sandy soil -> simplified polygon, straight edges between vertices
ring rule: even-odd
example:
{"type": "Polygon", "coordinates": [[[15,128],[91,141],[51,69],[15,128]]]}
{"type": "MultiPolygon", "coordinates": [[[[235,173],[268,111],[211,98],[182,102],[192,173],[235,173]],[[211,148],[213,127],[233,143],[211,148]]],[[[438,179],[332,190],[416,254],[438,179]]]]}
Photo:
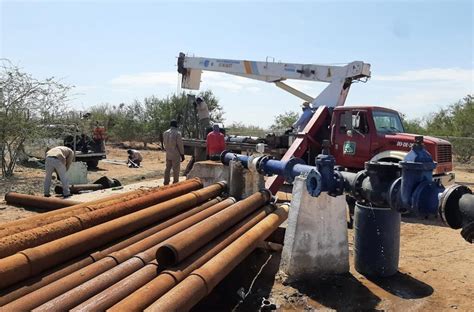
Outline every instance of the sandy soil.
{"type": "MultiPolygon", "coordinates": [[[[231,310],[240,300],[239,293],[246,291],[259,270],[263,268],[246,300],[239,307],[239,311],[254,311],[259,309],[263,298],[269,298],[280,307],[281,311],[326,310],[355,311],[446,311],[450,310],[474,311],[474,247],[463,240],[459,233],[442,224],[439,219],[423,220],[404,217],[401,228],[400,272],[393,277],[379,280],[369,280],[355,271],[351,262],[351,273],[344,275],[324,277],[289,285],[282,283],[278,276],[279,253],[258,249],[232,272],[207,299],[202,302],[195,310],[231,310]]],[[[130,169],[122,165],[100,162],[98,171],[89,172],[89,178],[91,182],[104,175],[118,179],[124,184],[151,179],[162,178],[164,169],[164,153],[157,150],[142,150],[144,158],[143,167],[138,169],[130,169]]],[[[11,190],[31,194],[42,194],[43,170],[18,166],[14,179],[0,180],[0,194],[11,190]]],[[[18,219],[38,212],[9,206],[0,202],[0,222],[18,219]]],[[[474,170],[472,166],[458,166],[455,171],[456,180],[474,189],[474,170]]],[[[126,159],[125,149],[108,147],[108,159],[122,161],[126,159]]],[[[352,262],[353,231],[349,230],[350,251],[352,262]]]]}
{"type": "MultiPolygon", "coordinates": [[[[125,165],[109,163],[101,160],[97,170],[87,172],[89,182],[93,182],[103,176],[117,179],[124,185],[140,181],[163,178],[165,166],[165,153],[157,149],[151,150],[138,149],[142,154],[144,159],[140,168],[129,168],[125,165]]],[[[17,166],[14,177],[7,179],[0,178],[0,193],[3,200],[3,194],[12,191],[28,194],[39,195],[43,195],[43,188],[44,170],[40,168],[30,168],[22,166],[17,166]]],[[[4,201],[0,201],[0,222],[14,220],[38,213],[38,212],[10,206],[6,205],[4,201]]],[[[127,158],[126,149],[111,146],[107,146],[107,160],[111,160],[121,162],[125,162],[127,158]]],[[[181,171],[184,172],[188,159],[181,164],[181,171]]],[[[74,200],[74,196],[70,199],[74,200]]],[[[153,145],[152,148],[157,148],[153,145]]]]}

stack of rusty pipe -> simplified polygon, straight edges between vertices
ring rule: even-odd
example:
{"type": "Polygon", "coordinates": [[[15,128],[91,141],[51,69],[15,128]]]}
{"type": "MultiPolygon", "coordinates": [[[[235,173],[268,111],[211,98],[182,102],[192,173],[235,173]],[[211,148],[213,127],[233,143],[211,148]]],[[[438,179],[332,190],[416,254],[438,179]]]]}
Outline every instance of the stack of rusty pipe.
{"type": "Polygon", "coordinates": [[[46,220],[36,217],[14,222],[0,227],[0,233],[9,233],[0,240],[0,311],[62,311],[66,310],[83,311],[138,311],[146,309],[153,311],[188,310],[210,291],[227,274],[256,247],[257,243],[269,236],[287,217],[288,207],[275,208],[271,203],[271,194],[266,190],[258,192],[241,201],[224,197],[226,182],[219,182],[203,188],[200,179],[191,179],[172,186],[126,194],[91,203],[75,205],[47,213],[46,220]],[[175,291],[190,284],[199,286],[186,293],[191,298],[185,303],[175,303],[175,291]],[[229,263],[223,268],[219,267],[223,259],[229,263]],[[203,281],[200,285],[196,284],[197,276],[203,281]]]}

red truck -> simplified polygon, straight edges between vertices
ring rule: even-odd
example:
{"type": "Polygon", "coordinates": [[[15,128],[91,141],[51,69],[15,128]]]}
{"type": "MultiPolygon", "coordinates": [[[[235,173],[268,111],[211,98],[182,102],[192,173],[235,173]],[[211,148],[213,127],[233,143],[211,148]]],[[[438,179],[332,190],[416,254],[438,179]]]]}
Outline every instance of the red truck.
{"type": "MultiPolygon", "coordinates": [[[[416,135],[405,133],[401,118],[397,111],[386,108],[373,106],[341,106],[334,108],[321,106],[316,111],[304,130],[298,134],[282,159],[286,160],[292,157],[300,157],[310,164],[314,164],[314,157],[320,153],[321,141],[329,139],[331,143],[331,152],[336,159],[336,164],[353,171],[363,170],[365,161],[384,161],[397,162],[403,160],[413,144],[416,135]]],[[[424,145],[438,164],[434,172],[435,178],[441,179],[445,185],[454,180],[452,161],[452,146],[448,141],[424,135],[424,145]]],[[[275,193],[283,183],[283,179],[276,177],[270,177],[265,186],[275,193]]]]}

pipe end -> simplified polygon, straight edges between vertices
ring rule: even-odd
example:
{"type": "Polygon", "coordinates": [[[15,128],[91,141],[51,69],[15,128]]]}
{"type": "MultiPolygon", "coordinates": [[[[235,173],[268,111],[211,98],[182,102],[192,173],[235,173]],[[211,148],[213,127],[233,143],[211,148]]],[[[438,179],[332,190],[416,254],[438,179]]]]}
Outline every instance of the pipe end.
{"type": "Polygon", "coordinates": [[[313,197],[318,197],[321,193],[322,186],[321,188],[322,181],[321,174],[315,170],[311,170],[307,175],[306,180],[306,187],[309,194],[313,197]]]}
{"type": "Polygon", "coordinates": [[[228,182],[224,180],[220,181],[215,183],[218,184],[225,190],[226,190],[228,186],[228,182]]]}
{"type": "Polygon", "coordinates": [[[265,197],[267,202],[271,200],[273,196],[273,195],[269,189],[264,188],[259,190],[260,193],[264,194],[265,197]]]}
{"type": "Polygon", "coordinates": [[[220,161],[225,165],[229,165],[229,161],[227,160],[226,159],[226,155],[231,152],[228,150],[224,150],[220,155],[220,161]]]}
{"type": "Polygon", "coordinates": [[[447,188],[441,195],[440,201],[439,212],[444,222],[446,222],[451,228],[456,229],[461,228],[463,224],[462,219],[461,213],[459,207],[459,199],[465,194],[472,194],[472,192],[467,186],[455,184],[447,188]]]}
{"type": "Polygon", "coordinates": [[[166,268],[171,266],[177,263],[179,258],[177,252],[173,246],[167,244],[158,248],[156,252],[155,257],[158,263],[158,267],[162,268],[166,268]]]}

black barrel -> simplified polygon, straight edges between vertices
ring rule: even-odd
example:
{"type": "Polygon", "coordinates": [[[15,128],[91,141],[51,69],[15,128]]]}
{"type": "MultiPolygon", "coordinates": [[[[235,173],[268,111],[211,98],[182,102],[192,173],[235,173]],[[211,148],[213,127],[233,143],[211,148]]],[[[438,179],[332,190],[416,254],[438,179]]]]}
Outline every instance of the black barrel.
{"type": "Polygon", "coordinates": [[[356,203],[354,218],[354,242],[354,256],[355,268],[359,273],[369,276],[385,277],[393,275],[398,272],[400,239],[400,230],[401,214],[387,208],[375,208],[356,203]]]}

